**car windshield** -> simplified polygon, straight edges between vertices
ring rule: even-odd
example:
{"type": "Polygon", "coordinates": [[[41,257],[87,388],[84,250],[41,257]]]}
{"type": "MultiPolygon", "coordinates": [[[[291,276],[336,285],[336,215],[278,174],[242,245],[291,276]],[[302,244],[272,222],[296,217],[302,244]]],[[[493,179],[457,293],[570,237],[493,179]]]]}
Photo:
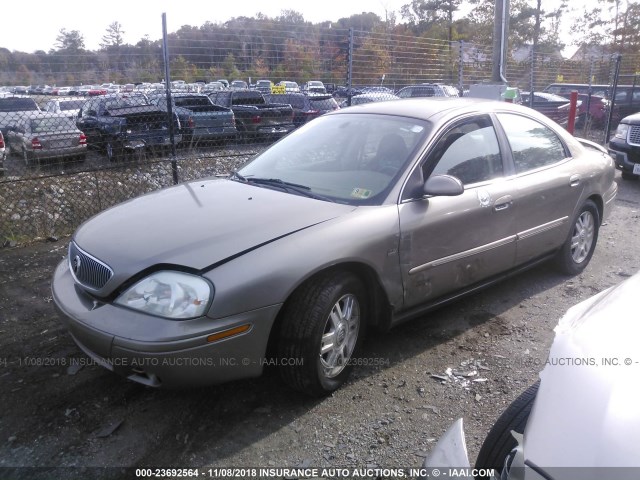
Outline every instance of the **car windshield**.
{"type": "Polygon", "coordinates": [[[416,149],[425,139],[430,129],[429,123],[404,117],[382,116],[367,114],[326,115],[292,133],[264,152],[239,171],[240,181],[275,180],[306,187],[311,194],[338,202],[356,205],[377,204],[383,201],[399,174],[408,164],[416,149]]]}
{"type": "Polygon", "coordinates": [[[47,118],[33,119],[31,121],[31,132],[36,133],[56,132],[63,131],[71,131],[76,130],[75,122],[67,117],[45,117],[47,118]]]}
{"type": "Polygon", "coordinates": [[[81,108],[84,101],[85,100],[72,100],[68,101],[63,101],[59,102],[60,110],[74,110],[79,109],[81,108]]]}

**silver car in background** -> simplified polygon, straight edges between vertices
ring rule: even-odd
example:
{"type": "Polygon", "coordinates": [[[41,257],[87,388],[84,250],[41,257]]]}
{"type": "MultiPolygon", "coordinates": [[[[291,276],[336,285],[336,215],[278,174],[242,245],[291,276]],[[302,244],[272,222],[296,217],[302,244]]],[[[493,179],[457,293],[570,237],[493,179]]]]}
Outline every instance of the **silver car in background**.
{"type": "MultiPolygon", "coordinates": [[[[595,479],[622,480],[637,479],[640,468],[640,411],[637,407],[639,389],[637,379],[640,373],[637,344],[640,340],[640,324],[637,320],[635,297],[640,288],[640,272],[632,277],[570,308],[555,328],[555,337],[539,381],[523,392],[498,418],[485,439],[475,464],[476,478],[489,478],[542,480],[595,479]]],[[[447,474],[449,469],[469,468],[462,421],[458,420],[448,429],[423,464],[425,478],[435,469],[447,474]]]]}
{"type": "Polygon", "coordinates": [[[608,215],[617,191],[612,158],[602,149],[581,143],[559,126],[531,109],[507,103],[460,99],[412,99],[355,106],[323,115],[283,138],[227,179],[207,178],[158,191],[112,208],[84,223],[71,238],[68,257],[55,270],[52,296],[77,345],[98,363],[137,382],[153,386],[201,385],[260,375],[265,364],[277,364],[286,384],[311,395],[327,395],[346,381],[367,328],[384,330],[548,259],[567,275],[582,272],[595,250],[600,225],[608,215]]]}
{"type": "Polygon", "coordinates": [[[59,114],[40,112],[25,114],[8,127],[8,134],[6,140],[10,152],[22,156],[27,166],[38,164],[44,159],[63,158],[72,158],[82,161],[86,158],[87,140],[83,132],[78,129],[73,119],[64,114],[59,114]]]}
{"type": "Polygon", "coordinates": [[[48,100],[42,108],[43,111],[51,113],[63,114],[75,121],[77,119],[79,112],[86,100],[87,99],[70,97],[68,98],[59,98],[48,100]]]}

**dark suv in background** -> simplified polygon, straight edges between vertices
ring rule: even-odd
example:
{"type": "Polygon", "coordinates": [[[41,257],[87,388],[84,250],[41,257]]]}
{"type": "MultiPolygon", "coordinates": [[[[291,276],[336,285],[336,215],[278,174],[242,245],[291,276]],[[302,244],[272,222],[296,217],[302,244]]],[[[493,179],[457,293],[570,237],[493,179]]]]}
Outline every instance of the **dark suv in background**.
{"type": "Polygon", "coordinates": [[[269,103],[274,103],[291,104],[294,113],[293,120],[296,128],[311,120],[325,113],[336,110],[340,107],[331,94],[319,94],[287,93],[282,94],[273,94],[265,95],[269,103]]]}
{"type": "Polygon", "coordinates": [[[626,117],[621,120],[613,137],[611,137],[608,150],[615,160],[616,167],[621,170],[623,179],[637,179],[640,175],[640,112],[626,117]]]}

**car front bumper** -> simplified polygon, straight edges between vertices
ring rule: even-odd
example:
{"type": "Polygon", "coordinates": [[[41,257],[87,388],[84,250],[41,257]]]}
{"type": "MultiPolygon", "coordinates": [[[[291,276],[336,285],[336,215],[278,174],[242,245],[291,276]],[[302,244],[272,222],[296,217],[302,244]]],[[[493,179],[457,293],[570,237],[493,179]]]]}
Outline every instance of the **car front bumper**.
{"type": "Polygon", "coordinates": [[[156,387],[189,387],[216,384],[237,379],[260,376],[266,362],[265,355],[270,331],[280,306],[274,305],[218,319],[203,317],[186,320],[172,320],[156,317],[108,303],[103,303],[84,292],[74,283],[66,258],[57,266],[52,283],[53,299],[74,341],[97,364],[139,383],[156,387]],[[248,331],[214,341],[210,340],[211,335],[227,332],[249,324],[248,331]]]}
{"type": "Polygon", "coordinates": [[[623,172],[632,173],[634,172],[634,168],[636,164],[640,164],[640,147],[628,145],[629,144],[611,141],[608,146],[609,153],[614,159],[616,167],[623,172]]]}

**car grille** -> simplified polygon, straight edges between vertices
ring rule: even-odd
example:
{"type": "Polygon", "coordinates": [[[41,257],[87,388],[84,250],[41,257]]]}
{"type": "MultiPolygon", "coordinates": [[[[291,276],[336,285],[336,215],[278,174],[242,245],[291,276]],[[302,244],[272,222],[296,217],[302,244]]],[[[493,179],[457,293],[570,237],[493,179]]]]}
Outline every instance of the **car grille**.
{"type": "Polygon", "coordinates": [[[98,290],[103,287],[110,279],[113,275],[113,270],[107,265],[86,253],[81,250],[73,241],[69,245],[69,266],[72,274],[76,282],[89,289],[94,290],[98,290]]]}
{"type": "Polygon", "coordinates": [[[631,126],[628,136],[628,143],[631,145],[640,145],[640,126],[631,126]]]}

